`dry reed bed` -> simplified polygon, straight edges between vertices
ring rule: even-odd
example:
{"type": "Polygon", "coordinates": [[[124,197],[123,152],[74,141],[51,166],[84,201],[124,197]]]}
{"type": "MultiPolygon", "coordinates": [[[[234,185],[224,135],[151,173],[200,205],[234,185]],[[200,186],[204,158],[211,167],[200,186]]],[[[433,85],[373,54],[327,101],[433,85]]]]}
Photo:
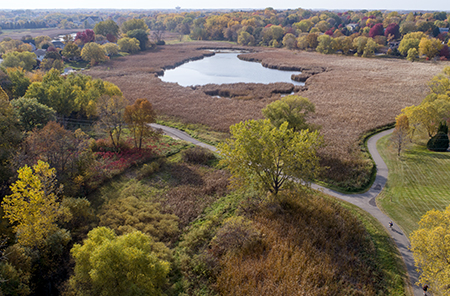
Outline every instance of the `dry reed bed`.
{"type": "MultiPolygon", "coordinates": [[[[324,164],[331,167],[328,177],[340,182],[346,179],[355,179],[361,174],[368,175],[368,167],[358,153],[357,141],[362,132],[393,122],[403,107],[419,103],[427,93],[428,89],[426,83],[430,78],[440,72],[447,63],[413,63],[403,60],[350,57],[335,55],[324,55],[313,52],[302,52],[279,49],[258,48],[259,52],[245,54],[245,59],[257,60],[270,67],[288,68],[297,67],[312,69],[326,69],[324,73],[317,74],[309,78],[306,83],[308,89],[299,94],[310,99],[316,106],[316,113],[312,119],[313,123],[320,125],[328,146],[322,153],[325,159],[324,164]]],[[[211,97],[199,90],[183,87],[175,83],[164,83],[154,74],[164,68],[171,67],[184,61],[201,57],[208,52],[198,49],[206,46],[230,48],[232,45],[214,42],[197,42],[159,47],[157,51],[143,53],[113,60],[102,66],[88,71],[89,75],[105,79],[118,85],[127,97],[133,100],[146,97],[160,113],[175,116],[186,122],[206,124],[216,130],[227,131],[229,126],[242,120],[262,118],[261,109],[279,97],[278,95],[262,99],[244,100],[211,97]]]]}
{"type": "Polygon", "coordinates": [[[50,28],[52,29],[47,28],[43,28],[41,29],[25,29],[10,31],[12,30],[3,30],[3,32],[0,36],[0,41],[8,37],[10,38],[19,40],[24,36],[30,35],[34,38],[38,36],[45,35],[50,37],[53,38],[59,35],[68,34],[80,31],[83,31],[83,29],[68,29],[50,28]]]}

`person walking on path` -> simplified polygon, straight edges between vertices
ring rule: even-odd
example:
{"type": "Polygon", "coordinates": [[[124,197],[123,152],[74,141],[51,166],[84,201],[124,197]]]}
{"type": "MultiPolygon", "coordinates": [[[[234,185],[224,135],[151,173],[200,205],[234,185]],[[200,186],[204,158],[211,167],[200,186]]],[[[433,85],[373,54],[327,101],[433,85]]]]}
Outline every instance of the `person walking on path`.
{"type": "Polygon", "coordinates": [[[393,227],[393,223],[391,220],[389,223],[389,227],[392,231],[393,227]]]}
{"type": "Polygon", "coordinates": [[[427,296],[428,285],[424,285],[426,286],[423,286],[423,295],[426,296],[427,296]]]}

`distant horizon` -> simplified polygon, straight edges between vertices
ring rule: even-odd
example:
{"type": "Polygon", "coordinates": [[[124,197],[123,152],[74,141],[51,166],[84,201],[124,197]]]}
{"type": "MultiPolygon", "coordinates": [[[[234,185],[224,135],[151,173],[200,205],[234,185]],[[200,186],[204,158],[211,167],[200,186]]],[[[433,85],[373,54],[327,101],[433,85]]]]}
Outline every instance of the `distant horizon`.
{"type": "Polygon", "coordinates": [[[132,0],[128,1],[114,0],[107,1],[103,0],[80,0],[76,2],[63,2],[59,0],[43,0],[39,1],[25,0],[19,1],[9,1],[0,5],[0,10],[37,9],[107,9],[140,10],[174,10],[178,5],[183,10],[257,10],[269,7],[279,10],[295,9],[299,8],[311,10],[378,10],[401,11],[450,11],[447,1],[439,0],[435,0],[415,2],[404,0],[393,1],[389,0],[370,1],[342,0],[340,2],[329,0],[304,1],[282,0],[275,1],[271,0],[249,0],[245,1],[231,0],[224,1],[220,0],[213,2],[209,0],[168,0],[164,1],[146,0],[132,0]]]}

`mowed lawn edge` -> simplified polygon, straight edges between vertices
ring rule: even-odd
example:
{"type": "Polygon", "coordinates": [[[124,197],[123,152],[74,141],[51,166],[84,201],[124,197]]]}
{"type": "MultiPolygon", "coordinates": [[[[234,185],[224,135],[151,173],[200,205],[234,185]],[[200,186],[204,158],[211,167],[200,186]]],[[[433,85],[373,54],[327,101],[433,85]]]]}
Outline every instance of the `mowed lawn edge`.
{"type": "Polygon", "coordinates": [[[387,165],[389,171],[387,183],[384,189],[377,198],[377,204],[380,209],[393,219],[395,223],[399,225],[409,237],[411,233],[419,227],[418,223],[423,215],[428,211],[433,209],[442,210],[446,208],[450,203],[450,153],[446,152],[431,152],[422,144],[417,144],[413,143],[398,157],[395,148],[393,148],[389,140],[390,136],[386,136],[377,141],[377,148],[380,154],[387,165]]]}
{"type": "Polygon", "coordinates": [[[375,259],[378,263],[378,265],[383,271],[389,295],[412,295],[410,290],[408,274],[406,270],[406,267],[397,247],[383,225],[374,217],[362,209],[350,203],[328,196],[325,198],[330,198],[338,202],[340,205],[348,210],[362,222],[374,244],[377,251],[377,258],[375,259]]]}

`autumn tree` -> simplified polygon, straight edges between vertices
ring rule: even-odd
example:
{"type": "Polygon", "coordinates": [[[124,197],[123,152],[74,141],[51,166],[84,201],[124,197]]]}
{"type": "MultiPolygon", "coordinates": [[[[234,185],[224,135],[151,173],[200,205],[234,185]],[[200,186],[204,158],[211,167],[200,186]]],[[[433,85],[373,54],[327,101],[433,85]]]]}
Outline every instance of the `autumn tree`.
{"type": "Polygon", "coordinates": [[[419,51],[419,45],[422,38],[426,38],[427,36],[422,32],[413,32],[406,34],[402,39],[399,45],[398,51],[404,56],[406,56],[409,50],[409,49],[414,48],[418,51],[419,51]]]}
{"type": "Polygon", "coordinates": [[[119,46],[117,44],[111,43],[107,43],[103,45],[102,46],[108,56],[114,56],[119,54],[119,46]]]}
{"type": "Polygon", "coordinates": [[[137,39],[139,42],[140,50],[142,51],[146,50],[147,44],[149,40],[148,37],[148,33],[146,30],[140,29],[134,29],[136,30],[131,30],[126,33],[127,37],[137,39]]]}
{"type": "Polygon", "coordinates": [[[26,131],[30,131],[35,128],[41,128],[46,125],[50,121],[55,120],[55,111],[51,108],[38,102],[36,98],[26,98],[22,97],[11,101],[11,103],[23,129],[26,131]]]}
{"type": "Polygon", "coordinates": [[[135,143],[135,147],[141,149],[142,145],[142,141],[147,137],[156,135],[155,133],[151,127],[150,128],[150,123],[155,122],[156,114],[151,103],[146,99],[137,99],[134,104],[126,107],[124,116],[126,121],[129,125],[133,134],[134,139],[135,143]]]}
{"type": "Polygon", "coordinates": [[[251,46],[255,45],[255,40],[254,36],[253,36],[249,33],[245,31],[241,31],[238,36],[237,42],[241,45],[251,46]]]}
{"type": "Polygon", "coordinates": [[[419,47],[419,54],[424,55],[429,59],[431,59],[438,55],[443,46],[441,41],[439,39],[433,38],[423,38],[420,40],[419,47]]]}
{"type": "Polygon", "coordinates": [[[297,132],[288,128],[288,122],[283,123],[279,128],[273,126],[269,120],[251,121],[241,122],[230,127],[231,138],[224,143],[220,144],[218,148],[223,158],[220,163],[227,167],[232,175],[232,184],[238,188],[245,188],[252,187],[276,195],[284,187],[290,184],[296,179],[307,182],[317,176],[320,168],[316,152],[323,142],[322,138],[317,131],[311,132],[304,130],[297,132]]]}
{"type": "Polygon", "coordinates": [[[324,35],[319,36],[317,40],[319,41],[318,45],[316,49],[316,51],[321,52],[319,53],[330,54],[335,53],[336,49],[336,43],[333,37],[330,36],[326,34],[322,34],[324,35]]]}
{"type": "Polygon", "coordinates": [[[374,38],[375,36],[379,36],[379,35],[383,36],[384,35],[384,31],[383,24],[381,23],[377,23],[370,29],[369,33],[369,37],[374,38]]]}
{"type": "Polygon", "coordinates": [[[82,59],[89,62],[93,65],[97,64],[97,63],[106,61],[108,58],[104,49],[99,44],[92,42],[85,44],[82,50],[81,51],[81,55],[82,59]]]}
{"type": "MultiPolygon", "coordinates": [[[[103,21],[96,24],[93,30],[97,35],[101,35],[106,36],[111,35],[117,38],[119,34],[119,27],[115,21],[111,20],[105,20],[107,21],[103,21]]],[[[112,41],[108,39],[110,42],[112,41]]]]}
{"type": "Polygon", "coordinates": [[[1,65],[6,68],[11,67],[20,67],[28,71],[31,71],[36,64],[36,54],[35,54],[31,52],[23,51],[25,52],[11,51],[13,52],[5,53],[3,56],[3,61],[1,65]]]}
{"type": "Polygon", "coordinates": [[[450,238],[450,205],[443,211],[439,211],[434,209],[426,213],[419,222],[419,228],[412,233],[410,237],[412,250],[416,266],[421,270],[419,281],[423,285],[428,284],[433,292],[442,295],[448,295],[450,292],[450,238]]]}
{"type": "Polygon", "coordinates": [[[120,51],[131,53],[135,53],[139,51],[140,49],[140,41],[135,38],[131,38],[125,37],[118,40],[118,45],[120,49],[120,51]]]}
{"type": "Polygon", "coordinates": [[[282,43],[286,48],[291,50],[295,48],[296,46],[297,41],[295,35],[288,33],[283,38],[282,43]]]}
{"type": "Polygon", "coordinates": [[[125,125],[124,112],[125,114],[125,108],[127,104],[125,98],[122,96],[110,96],[104,95],[99,98],[97,105],[97,112],[99,119],[96,127],[103,131],[109,135],[111,142],[115,149],[119,149],[120,139],[123,129],[125,125]]]}
{"type": "Polygon", "coordinates": [[[93,30],[88,29],[86,30],[81,32],[77,32],[76,36],[75,37],[75,41],[79,40],[84,44],[86,44],[94,41],[95,39],[95,34],[93,30]]]}
{"type": "Polygon", "coordinates": [[[409,123],[408,118],[405,114],[402,114],[398,116],[397,115],[395,128],[391,136],[391,140],[393,145],[397,148],[397,155],[400,157],[402,151],[405,147],[410,139],[409,123]]]}
{"type": "Polygon", "coordinates": [[[3,200],[2,205],[5,216],[13,226],[14,233],[16,232],[18,241],[22,246],[36,247],[41,245],[49,235],[57,231],[58,227],[56,223],[59,213],[59,208],[58,193],[61,191],[57,184],[56,174],[55,169],[50,168],[49,164],[39,160],[38,163],[32,167],[25,166],[18,170],[18,179],[11,187],[12,194],[7,196],[3,200]]]}
{"type": "Polygon", "coordinates": [[[384,36],[388,38],[390,36],[392,36],[393,39],[397,39],[400,38],[400,29],[399,25],[395,23],[390,23],[386,28],[384,32],[384,36]]]}
{"type": "Polygon", "coordinates": [[[156,295],[163,295],[162,286],[166,284],[170,266],[168,260],[168,249],[164,244],[155,242],[152,238],[138,231],[132,232],[118,237],[111,229],[104,227],[98,227],[89,232],[88,237],[82,244],[75,244],[71,252],[75,262],[74,274],[69,281],[69,285],[74,295],[156,295]]]}
{"type": "Polygon", "coordinates": [[[288,128],[298,132],[299,130],[311,128],[311,126],[306,122],[310,114],[315,112],[315,105],[306,98],[299,96],[293,95],[289,95],[266,106],[262,111],[263,114],[275,127],[279,128],[284,122],[288,122],[288,128]]]}
{"type": "Polygon", "coordinates": [[[148,31],[149,28],[143,19],[131,19],[126,21],[121,25],[120,30],[125,34],[129,33],[128,32],[128,31],[135,30],[141,30],[148,31]]]}
{"type": "Polygon", "coordinates": [[[70,42],[68,43],[67,43],[62,51],[62,55],[68,59],[71,60],[77,59],[77,58],[81,57],[81,50],[74,42],[70,42]]]}
{"type": "Polygon", "coordinates": [[[10,81],[11,81],[10,88],[11,89],[9,89],[12,94],[12,98],[16,98],[24,96],[31,82],[29,78],[24,74],[26,74],[24,69],[19,67],[20,68],[7,68],[7,75],[10,81]]]}
{"type": "Polygon", "coordinates": [[[22,138],[19,122],[18,118],[5,93],[0,86],[0,184],[8,179],[12,174],[10,166],[12,156],[20,142],[22,138]]]}

